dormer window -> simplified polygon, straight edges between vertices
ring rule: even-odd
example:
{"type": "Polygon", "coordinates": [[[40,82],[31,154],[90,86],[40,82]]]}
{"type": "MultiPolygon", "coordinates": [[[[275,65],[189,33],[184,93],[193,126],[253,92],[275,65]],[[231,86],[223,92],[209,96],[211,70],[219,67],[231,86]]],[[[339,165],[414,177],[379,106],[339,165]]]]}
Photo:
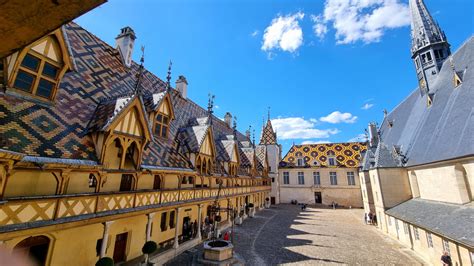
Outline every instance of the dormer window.
{"type": "Polygon", "coordinates": [[[327,152],[328,158],[328,165],[331,166],[335,166],[336,164],[336,159],[334,151],[329,151],[327,152]]]}
{"type": "Polygon", "coordinates": [[[52,35],[39,41],[31,46],[24,55],[20,53],[19,58],[20,62],[10,85],[15,89],[23,93],[28,93],[39,97],[43,99],[51,100],[54,99],[58,85],[62,76],[68,68],[64,62],[62,51],[56,37],[52,35]]]}
{"type": "Polygon", "coordinates": [[[168,134],[170,119],[170,117],[169,116],[162,113],[160,113],[156,116],[155,127],[155,135],[165,138],[167,138],[168,134]]]}
{"type": "Polygon", "coordinates": [[[297,161],[297,166],[304,166],[304,162],[303,158],[298,158],[297,161]]]}
{"type": "Polygon", "coordinates": [[[462,84],[462,80],[463,72],[454,72],[453,83],[455,88],[456,88],[462,84]]]}

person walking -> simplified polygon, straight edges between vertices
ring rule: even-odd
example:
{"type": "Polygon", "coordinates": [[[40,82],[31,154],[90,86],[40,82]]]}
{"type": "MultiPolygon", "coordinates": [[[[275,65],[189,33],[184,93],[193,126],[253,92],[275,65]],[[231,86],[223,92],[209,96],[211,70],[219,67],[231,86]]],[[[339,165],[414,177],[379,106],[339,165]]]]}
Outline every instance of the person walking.
{"type": "Polygon", "coordinates": [[[377,222],[377,216],[375,213],[373,216],[373,223],[376,227],[378,223],[377,222]]]}
{"type": "Polygon", "coordinates": [[[446,251],[444,251],[442,256],[441,257],[441,261],[443,266],[452,266],[452,261],[450,256],[448,252],[446,251]]]}
{"type": "Polygon", "coordinates": [[[368,217],[368,223],[371,224],[372,224],[373,220],[373,216],[372,212],[369,212],[368,217]]]}

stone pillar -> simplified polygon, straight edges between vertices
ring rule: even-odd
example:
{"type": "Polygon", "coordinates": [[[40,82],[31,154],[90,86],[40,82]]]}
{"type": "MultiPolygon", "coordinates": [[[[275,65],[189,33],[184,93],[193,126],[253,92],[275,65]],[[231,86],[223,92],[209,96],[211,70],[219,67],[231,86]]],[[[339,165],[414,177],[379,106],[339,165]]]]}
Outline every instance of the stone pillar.
{"type": "Polygon", "coordinates": [[[195,236],[199,239],[202,239],[201,233],[202,221],[202,210],[203,204],[198,204],[198,227],[197,236],[195,236]]]}
{"type": "Polygon", "coordinates": [[[175,227],[175,235],[173,248],[177,249],[179,246],[179,224],[178,224],[180,216],[180,208],[176,208],[175,211],[176,213],[175,218],[176,216],[175,227]]]}
{"type": "Polygon", "coordinates": [[[151,230],[153,218],[154,217],[156,213],[151,213],[147,214],[147,219],[148,217],[146,228],[146,241],[150,241],[151,239],[151,230]]]}
{"type": "Polygon", "coordinates": [[[101,258],[105,257],[107,246],[109,233],[110,225],[111,225],[115,222],[113,221],[108,221],[103,223],[104,227],[103,235],[100,252],[100,258],[101,258]]]}

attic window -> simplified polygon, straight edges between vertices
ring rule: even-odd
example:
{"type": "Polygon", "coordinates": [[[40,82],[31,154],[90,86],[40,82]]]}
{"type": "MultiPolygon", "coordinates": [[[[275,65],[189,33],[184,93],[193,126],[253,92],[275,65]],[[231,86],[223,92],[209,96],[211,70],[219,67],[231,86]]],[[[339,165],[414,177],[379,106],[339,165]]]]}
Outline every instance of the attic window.
{"type": "Polygon", "coordinates": [[[162,113],[160,113],[156,116],[155,127],[155,135],[160,136],[166,138],[168,135],[169,126],[170,120],[169,116],[162,113]]]}
{"type": "Polygon", "coordinates": [[[434,94],[431,93],[427,95],[427,106],[430,107],[432,105],[434,97],[434,94]]]}
{"type": "Polygon", "coordinates": [[[453,83],[454,83],[454,87],[456,88],[462,84],[462,77],[463,72],[454,72],[453,83]]]}
{"type": "Polygon", "coordinates": [[[64,72],[66,67],[62,59],[62,54],[61,49],[56,39],[52,37],[47,37],[47,38],[39,42],[30,49],[28,51],[21,60],[15,75],[12,86],[13,88],[45,99],[52,100],[56,93],[57,87],[64,72]]]}
{"type": "Polygon", "coordinates": [[[388,127],[391,128],[393,127],[393,121],[391,120],[389,121],[388,122],[388,127]]]}

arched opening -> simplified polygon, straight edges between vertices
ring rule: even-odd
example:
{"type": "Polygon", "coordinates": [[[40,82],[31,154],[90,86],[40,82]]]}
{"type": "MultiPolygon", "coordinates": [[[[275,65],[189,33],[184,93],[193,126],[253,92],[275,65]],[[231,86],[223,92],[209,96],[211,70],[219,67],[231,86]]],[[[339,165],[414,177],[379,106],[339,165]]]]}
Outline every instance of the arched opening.
{"type": "Polygon", "coordinates": [[[127,151],[125,155],[124,168],[127,169],[136,169],[138,164],[139,154],[139,150],[135,141],[130,144],[130,145],[127,149],[127,151]]]}
{"type": "Polygon", "coordinates": [[[38,265],[46,265],[47,256],[49,251],[50,239],[43,235],[37,236],[29,237],[23,240],[17,244],[14,248],[14,252],[20,256],[27,256],[31,259],[38,265]]]}
{"type": "MultiPolygon", "coordinates": [[[[466,192],[464,195],[462,193],[461,195],[463,203],[469,202],[473,201],[472,192],[472,184],[470,184],[467,174],[466,169],[460,164],[456,164],[455,167],[455,173],[458,184],[460,185],[464,183],[464,185],[466,192]]],[[[460,186],[461,188],[462,190],[462,186],[460,186]]]]}
{"type": "Polygon", "coordinates": [[[196,171],[200,174],[202,174],[202,162],[201,157],[197,157],[196,162],[196,171]]]}

